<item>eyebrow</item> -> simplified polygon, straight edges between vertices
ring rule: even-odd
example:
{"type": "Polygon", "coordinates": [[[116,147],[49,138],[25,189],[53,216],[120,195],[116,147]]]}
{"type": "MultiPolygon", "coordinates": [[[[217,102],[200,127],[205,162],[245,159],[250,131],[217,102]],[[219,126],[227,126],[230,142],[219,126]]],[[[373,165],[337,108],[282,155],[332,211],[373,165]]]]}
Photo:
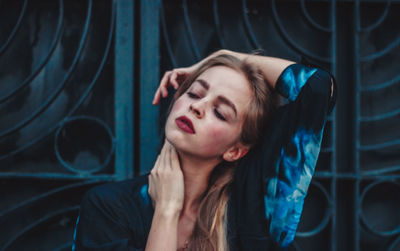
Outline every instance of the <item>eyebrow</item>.
{"type": "Polygon", "coordinates": [[[237,111],[235,106],[230,100],[223,96],[218,96],[218,100],[222,103],[223,103],[231,107],[235,113],[235,116],[237,116],[237,111]]]}
{"type": "MultiPolygon", "coordinates": [[[[237,115],[237,110],[235,106],[229,99],[224,96],[221,96],[221,95],[217,97],[219,102],[223,103],[223,104],[227,105],[232,108],[235,114],[236,117],[237,115]]],[[[209,90],[210,86],[210,84],[206,81],[202,79],[197,79],[196,81],[200,83],[206,90],[209,90]]]]}
{"type": "Polygon", "coordinates": [[[204,88],[207,90],[209,90],[210,86],[208,82],[202,79],[197,79],[196,81],[200,83],[203,87],[204,88]]]}

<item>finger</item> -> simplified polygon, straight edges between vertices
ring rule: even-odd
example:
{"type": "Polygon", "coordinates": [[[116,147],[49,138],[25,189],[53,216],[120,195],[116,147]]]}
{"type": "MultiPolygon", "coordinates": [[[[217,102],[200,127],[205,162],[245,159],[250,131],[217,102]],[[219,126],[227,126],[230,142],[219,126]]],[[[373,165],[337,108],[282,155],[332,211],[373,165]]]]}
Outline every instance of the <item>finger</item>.
{"type": "Polygon", "coordinates": [[[178,75],[179,73],[176,71],[175,71],[171,74],[170,81],[171,85],[176,89],[178,89],[179,85],[177,81],[178,75]]]}
{"type": "Polygon", "coordinates": [[[170,79],[171,71],[167,71],[164,75],[161,81],[160,80],[160,84],[159,87],[166,86],[168,82],[169,77],[170,79]]]}
{"type": "Polygon", "coordinates": [[[158,168],[163,169],[164,169],[168,163],[166,156],[167,150],[168,152],[168,147],[166,143],[167,142],[165,142],[161,151],[160,156],[160,167],[158,168]]]}
{"type": "Polygon", "coordinates": [[[171,146],[167,141],[165,144],[165,167],[166,169],[170,169],[171,167],[171,146]]]}
{"type": "Polygon", "coordinates": [[[172,163],[173,165],[172,160],[172,147],[169,147],[168,149],[168,153],[167,158],[168,156],[169,169],[173,169],[172,163]]]}
{"type": "Polygon", "coordinates": [[[180,167],[179,157],[177,152],[175,148],[173,147],[171,147],[171,167],[174,168],[180,167]]]}
{"type": "Polygon", "coordinates": [[[153,206],[154,208],[155,202],[155,198],[153,198],[157,195],[154,194],[154,186],[155,182],[154,179],[153,181],[154,177],[150,175],[148,178],[148,187],[147,192],[149,195],[153,206]]]}
{"type": "Polygon", "coordinates": [[[154,105],[158,104],[160,99],[160,89],[158,88],[154,96],[152,103],[154,105]]]}
{"type": "Polygon", "coordinates": [[[157,159],[153,168],[154,170],[158,169],[158,168],[160,164],[160,154],[159,156],[158,154],[157,159]]]}
{"type": "Polygon", "coordinates": [[[161,81],[160,80],[160,84],[159,87],[162,88],[164,87],[165,88],[168,84],[170,77],[172,73],[171,71],[167,71],[164,75],[161,81]]]}
{"type": "Polygon", "coordinates": [[[162,93],[161,88],[162,90],[162,87],[167,85],[169,77],[169,75],[172,73],[169,71],[167,71],[164,75],[160,82],[160,84],[154,96],[153,100],[153,104],[158,104],[160,100],[160,96],[162,93]]]}
{"type": "Polygon", "coordinates": [[[168,96],[168,94],[167,87],[161,86],[160,85],[162,97],[164,98],[168,96]]]}
{"type": "Polygon", "coordinates": [[[179,84],[177,80],[178,79],[172,79],[171,82],[171,84],[174,88],[176,91],[179,87],[179,84]]]}

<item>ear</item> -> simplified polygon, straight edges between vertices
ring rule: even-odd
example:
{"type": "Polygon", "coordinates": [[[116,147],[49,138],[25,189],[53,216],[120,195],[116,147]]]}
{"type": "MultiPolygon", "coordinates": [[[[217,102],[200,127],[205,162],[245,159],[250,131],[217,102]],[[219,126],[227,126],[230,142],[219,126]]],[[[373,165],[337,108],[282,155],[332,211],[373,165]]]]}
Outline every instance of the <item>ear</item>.
{"type": "Polygon", "coordinates": [[[232,162],[237,160],[241,158],[246,155],[249,150],[249,146],[247,146],[239,142],[240,143],[237,143],[233,146],[228,149],[222,156],[222,157],[225,161],[232,162]]]}

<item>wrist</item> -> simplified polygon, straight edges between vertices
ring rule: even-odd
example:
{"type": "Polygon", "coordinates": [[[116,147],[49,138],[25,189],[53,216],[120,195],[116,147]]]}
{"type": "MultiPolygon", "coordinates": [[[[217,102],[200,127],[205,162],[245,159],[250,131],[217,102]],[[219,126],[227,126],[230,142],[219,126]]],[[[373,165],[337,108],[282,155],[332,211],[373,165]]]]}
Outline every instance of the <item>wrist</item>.
{"type": "Polygon", "coordinates": [[[239,59],[239,60],[243,60],[247,58],[253,56],[250,54],[242,53],[229,50],[225,49],[220,49],[222,50],[219,50],[217,55],[225,54],[228,55],[233,56],[239,59]]]}
{"type": "Polygon", "coordinates": [[[212,55],[216,56],[224,54],[230,55],[234,56],[234,52],[226,49],[221,49],[217,51],[212,55]]]}
{"type": "Polygon", "coordinates": [[[159,220],[157,221],[162,222],[171,226],[178,224],[180,214],[176,212],[168,211],[155,210],[153,218],[159,220]]]}
{"type": "Polygon", "coordinates": [[[178,208],[180,207],[170,206],[157,206],[156,204],[155,210],[155,214],[156,214],[163,218],[170,219],[179,218],[180,212],[182,211],[178,208]]]}

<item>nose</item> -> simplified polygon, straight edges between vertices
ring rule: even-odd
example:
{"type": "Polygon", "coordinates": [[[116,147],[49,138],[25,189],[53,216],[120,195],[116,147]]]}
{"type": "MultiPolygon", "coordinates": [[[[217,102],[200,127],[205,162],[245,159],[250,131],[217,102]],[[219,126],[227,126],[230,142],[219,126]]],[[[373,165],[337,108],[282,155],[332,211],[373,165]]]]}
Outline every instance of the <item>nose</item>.
{"type": "Polygon", "coordinates": [[[191,103],[189,108],[192,113],[198,118],[202,118],[204,116],[205,112],[205,102],[201,101],[197,101],[199,102],[195,102],[191,103]]]}

